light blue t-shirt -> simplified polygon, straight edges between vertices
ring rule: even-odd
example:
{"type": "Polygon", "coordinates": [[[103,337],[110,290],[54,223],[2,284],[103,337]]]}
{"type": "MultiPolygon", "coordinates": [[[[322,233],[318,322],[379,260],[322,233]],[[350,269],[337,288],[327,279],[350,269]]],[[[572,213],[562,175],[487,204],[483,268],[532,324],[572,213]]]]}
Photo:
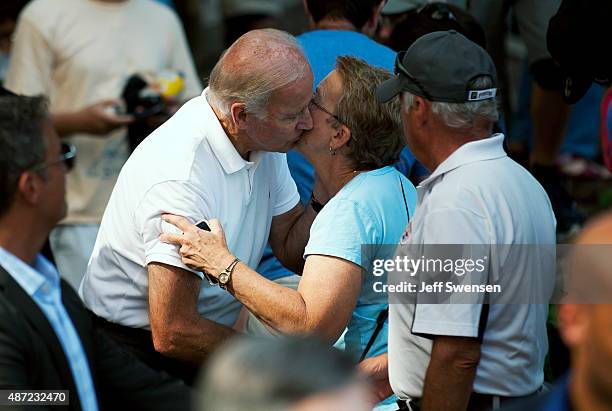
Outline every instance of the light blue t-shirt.
{"type": "MultiPolygon", "coordinates": [[[[362,59],[371,65],[393,72],[396,53],[391,49],[378,43],[361,33],[351,31],[335,30],[316,30],[299,35],[297,39],[303,47],[314,74],[314,88],[334,69],[337,57],[344,55],[354,56],[362,59]]],[[[295,181],[303,204],[307,206],[314,182],[314,171],[312,166],[298,151],[292,150],[287,153],[287,159],[291,175],[295,181]]],[[[271,281],[294,274],[275,258],[269,245],[265,251],[257,271],[271,281]]],[[[403,174],[411,179],[425,176],[429,173],[414,157],[406,146],[401,152],[400,159],[394,166],[403,174]]]]}
{"type": "Polygon", "coordinates": [[[74,325],[65,308],[61,299],[60,276],[54,266],[41,255],[37,256],[33,266],[30,266],[12,254],[0,247],[0,263],[4,268],[19,285],[32,299],[41,310],[53,329],[67,358],[83,411],[98,411],[98,403],[89,364],[79,336],[74,325]]]}
{"type": "MultiPolygon", "coordinates": [[[[416,190],[410,181],[393,167],[388,166],[357,175],[330,200],[318,214],[311,228],[309,241],[306,247],[304,257],[314,254],[333,256],[352,262],[367,270],[371,267],[371,259],[392,259],[396,247],[378,247],[384,244],[397,245],[409,221],[409,214],[413,215],[416,204],[416,190]],[[373,245],[367,255],[362,255],[362,245],[373,245]]],[[[362,290],[343,339],[344,349],[355,361],[359,359],[376,327],[376,319],[381,311],[387,307],[386,296],[373,293],[373,282],[387,280],[366,273],[362,285],[362,290]]],[[[387,351],[387,326],[385,325],[368,352],[367,357],[378,355],[387,351]]]]}

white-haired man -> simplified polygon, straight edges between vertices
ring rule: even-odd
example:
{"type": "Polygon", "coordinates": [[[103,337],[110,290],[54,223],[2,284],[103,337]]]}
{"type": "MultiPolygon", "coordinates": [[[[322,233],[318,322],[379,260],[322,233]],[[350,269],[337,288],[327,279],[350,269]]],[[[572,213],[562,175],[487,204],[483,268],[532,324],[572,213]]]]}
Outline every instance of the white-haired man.
{"type": "MultiPolygon", "coordinates": [[[[546,324],[548,299],[551,295],[554,282],[554,268],[554,252],[546,255],[537,245],[555,245],[555,222],[549,199],[543,189],[528,172],[508,157],[503,148],[503,134],[492,134],[492,125],[497,118],[495,66],[486,51],[455,31],[430,33],[420,38],[405,52],[399,53],[396,63],[397,76],[382,84],[377,91],[379,100],[383,102],[402,95],[402,116],[407,144],[420,162],[433,171],[431,176],[419,185],[417,209],[401,243],[416,246],[441,244],[482,245],[490,254],[480,273],[465,276],[478,284],[514,280],[513,286],[502,290],[503,300],[518,303],[488,305],[486,293],[470,295],[467,304],[438,304],[390,303],[389,358],[379,357],[362,364],[362,369],[379,376],[388,373],[391,387],[400,399],[400,409],[445,410],[489,410],[513,399],[537,394],[543,382],[543,365],[547,347],[546,324]],[[524,244],[535,245],[529,249],[513,249],[512,258],[497,252],[497,244],[513,246],[524,244]],[[525,284],[533,284],[531,291],[538,299],[524,298],[525,284]]],[[[421,269],[415,274],[426,280],[421,269]]],[[[423,293],[417,293],[417,301],[422,301],[423,293]]]]}
{"type": "Polygon", "coordinates": [[[303,131],[313,127],[309,107],[312,96],[312,72],[300,47],[293,37],[281,31],[268,29],[249,32],[237,40],[221,58],[211,73],[209,87],[179,110],[169,121],[149,136],[136,150],[123,169],[106,210],[91,261],[79,294],[112,335],[129,346],[148,363],[191,382],[204,357],[234,332],[231,328],[238,316],[240,304],[222,288],[210,286],[201,273],[188,269],[181,261],[175,246],[160,242],[159,237],[163,229],[161,214],[167,212],[186,216],[196,223],[215,216],[223,224],[228,242],[238,258],[253,268],[257,266],[268,240],[283,263],[299,271],[309,228],[316,214],[310,207],[305,211],[287,167],[285,154],[300,138],[303,131]]]}

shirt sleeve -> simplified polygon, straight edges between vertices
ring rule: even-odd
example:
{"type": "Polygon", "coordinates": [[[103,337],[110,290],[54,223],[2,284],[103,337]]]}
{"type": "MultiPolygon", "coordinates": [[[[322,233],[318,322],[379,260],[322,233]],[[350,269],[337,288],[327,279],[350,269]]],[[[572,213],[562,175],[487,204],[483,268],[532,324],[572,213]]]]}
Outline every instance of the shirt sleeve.
{"type": "MultiPolygon", "coordinates": [[[[426,337],[437,335],[469,337],[478,337],[481,320],[482,305],[486,293],[456,293],[449,296],[448,304],[416,304],[412,326],[412,333],[426,337]]],[[[461,257],[468,258],[475,257],[469,251],[474,249],[468,245],[481,245],[486,248],[490,243],[489,226],[485,218],[469,210],[458,208],[443,208],[426,215],[423,228],[425,231],[424,244],[452,244],[463,245],[464,255],[458,256],[453,253],[453,258],[461,257]]],[[[462,284],[486,284],[490,268],[488,264],[482,272],[476,270],[464,275],[462,284]]],[[[479,256],[483,247],[477,247],[479,256]]]]}
{"type": "Polygon", "coordinates": [[[274,203],[273,216],[281,215],[293,209],[298,203],[300,199],[296,184],[291,175],[288,168],[287,159],[285,154],[275,154],[276,158],[274,159],[275,163],[275,170],[276,183],[274,187],[275,202],[274,203]]]}
{"type": "Polygon", "coordinates": [[[373,220],[367,211],[351,200],[340,200],[336,201],[332,199],[319,213],[312,225],[308,243],[305,249],[304,258],[313,254],[333,256],[352,262],[362,267],[362,245],[371,244],[377,244],[378,232],[373,220]]]}
{"type": "Polygon", "coordinates": [[[54,57],[52,49],[47,39],[34,23],[30,21],[25,14],[19,20],[15,31],[11,54],[10,64],[5,81],[5,87],[10,90],[18,94],[31,95],[35,95],[42,94],[49,95],[52,88],[52,70],[54,57]]]}
{"type": "Polygon", "coordinates": [[[187,270],[203,278],[203,273],[191,269],[182,263],[178,250],[179,245],[164,243],[158,239],[162,232],[169,233],[181,233],[178,228],[162,220],[161,215],[165,213],[175,214],[186,218],[194,224],[211,217],[211,198],[198,192],[186,182],[171,181],[158,184],[149,190],[141,201],[135,212],[135,219],[144,243],[145,255],[145,263],[159,262],[187,270]]]}

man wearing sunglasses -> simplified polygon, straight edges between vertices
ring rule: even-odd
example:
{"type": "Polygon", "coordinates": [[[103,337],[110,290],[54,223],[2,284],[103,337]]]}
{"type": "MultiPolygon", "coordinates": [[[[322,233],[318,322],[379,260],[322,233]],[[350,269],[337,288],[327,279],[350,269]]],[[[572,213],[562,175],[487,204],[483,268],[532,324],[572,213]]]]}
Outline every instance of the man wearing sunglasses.
{"type": "MultiPolygon", "coordinates": [[[[53,127],[45,97],[4,96],[0,96],[0,390],[68,390],[66,410],[131,409],[188,409],[189,391],[183,384],[148,368],[95,329],[90,313],[85,309],[76,293],[60,276],[56,268],[39,254],[51,229],[66,215],[66,173],[72,165],[76,152],[73,147],[62,145],[53,127]]],[[[0,406],[6,398],[0,398],[0,406]]]]}
{"type": "MultiPolygon", "coordinates": [[[[405,52],[399,54],[396,63],[396,76],[378,87],[377,95],[381,103],[401,97],[404,134],[408,145],[419,161],[432,170],[431,176],[419,185],[417,208],[401,242],[409,245],[454,244],[484,246],[493,257],[496,244],[526,244],[551,246],[555,244],[555,221],[550,202],[544,190],[528,172],[508,157],[503,148],[503,134],[492,134],[492,127],[497,118],[495,67],[487,51],[453,30],[434,32],[421,37],[405,52]]],[[[519,398],[538,394],[543,382],[543,368],[547,347],[546,322],[548,306],[554,283],[554,255],[543,254],[543,247],[517,248],[521,250],[511,258],[491,258],[479,274],[469,274],[472,284],[489,284],[489,274],[499,283],[511,277],[515,283],[504,292],[503,298],[519,302],[526,284],[536,284],[529,291],[539,296],[534,304],[490,304],[483,294],[457,296],[470,298],[466,304],[439,304],[405,303],[390,304],[389,315],[390,326],[388,359],[381,357],[361,366],[373,375],[384,375],[388,365],[388,375],[393,390],[401,400],[402,409],[485,411],[519,398]]],[[[414,274],[426,280],[426,273],[420,271],[414,274]]],[[[406,252],[399,247],[398,256],[406,252]]]]}

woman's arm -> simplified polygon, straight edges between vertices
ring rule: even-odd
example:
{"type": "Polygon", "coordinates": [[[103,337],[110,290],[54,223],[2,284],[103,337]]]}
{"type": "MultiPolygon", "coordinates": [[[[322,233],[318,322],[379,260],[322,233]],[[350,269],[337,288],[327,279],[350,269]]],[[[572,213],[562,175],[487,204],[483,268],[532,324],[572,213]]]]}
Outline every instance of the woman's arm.
{"type": "MultiPolygon", "coordinates": [[[[239,262],[232,272],[228,290],[256,316],[267,325],[281,333],[290,334],[315,334],[333,344],[341,334],[348,323],[357,301],[362,286],[362,272],[360,267],[353,263],[339,258],[321,255],[309,255],[306,261],[302,277],[297,291],[277,284],[265,278],[244,264],[239,262]]],[[[228,251],[222,229],[217,220],[209,220],[210,232],[199,229],[184,218],[175,216],[164,216],[165,220],[179,227],[184,234],[162,234],[162,241],[181,244],[180,254],[184,263],[191,268],[205,272],[215,278],[236,258],[228,251]]]]}
{"type": "Polygon", "coordinates": [[[307,257],[304,271],[297,290],[284,287],[266,279],[244,264],[237,266],[233,274],[229,289],[251,312],[267,325],[284,334],[315,334],[332,344],[339,338],[349,321],[361,290],[362,278],[361,267],[340,258],[320,255],[312,255],[307,257]]]}

